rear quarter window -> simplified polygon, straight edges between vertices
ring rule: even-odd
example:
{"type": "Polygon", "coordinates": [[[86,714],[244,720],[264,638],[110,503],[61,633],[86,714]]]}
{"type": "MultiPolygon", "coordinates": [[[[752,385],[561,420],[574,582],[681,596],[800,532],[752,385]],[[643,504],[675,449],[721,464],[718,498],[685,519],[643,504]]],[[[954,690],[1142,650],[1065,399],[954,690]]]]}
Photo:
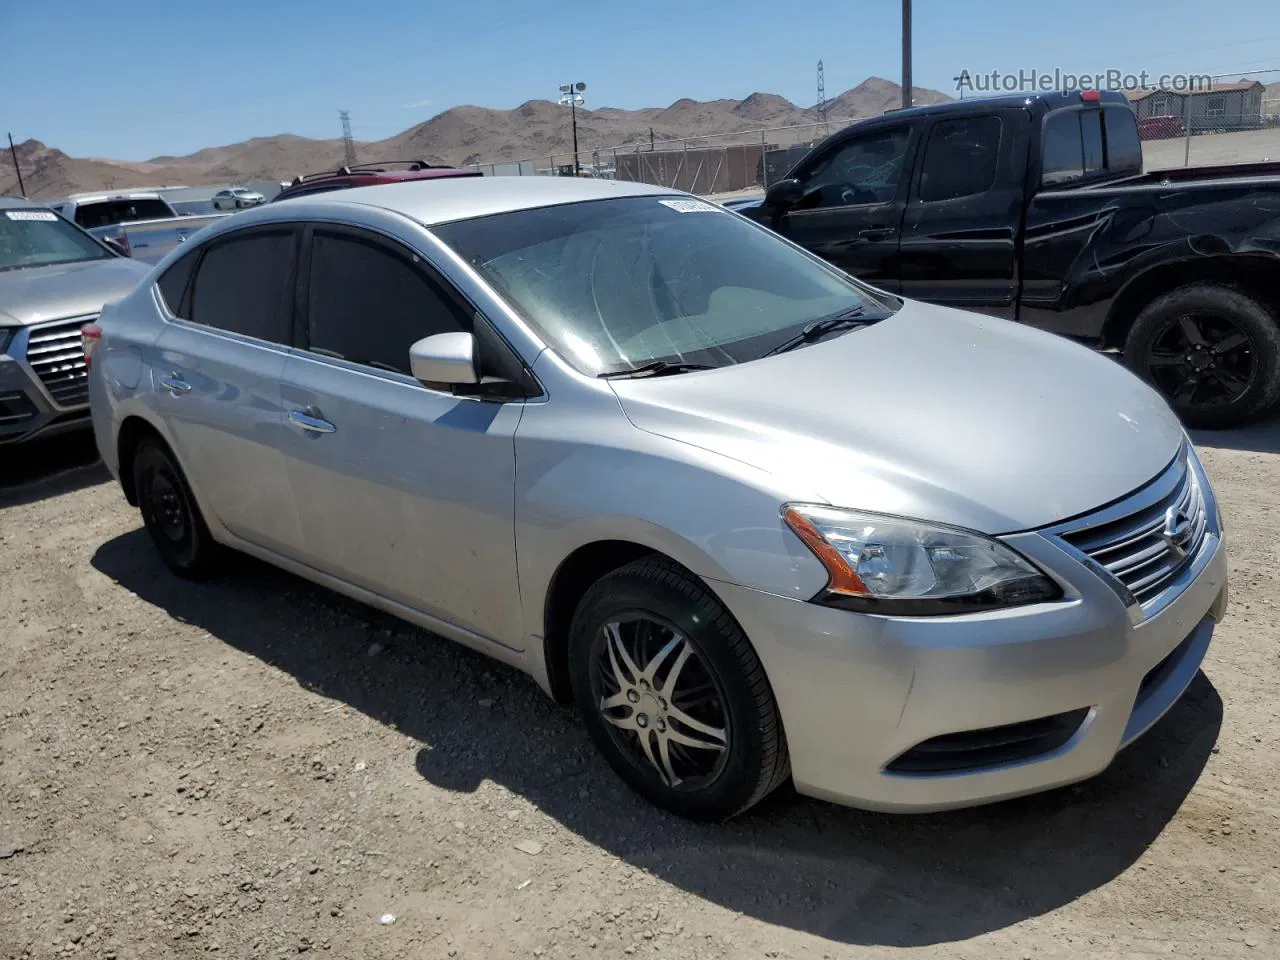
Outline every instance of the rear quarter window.
{"type": "Polygon", "coordinates": [[[184,298],[189,285],[190,279],[200,251],[194,250],[175,261],[164,273],[157,282],[161,297],[166,307],[173,316],[188,319],[185,312],[184,298]]]}
{"type": "Polygon", "coordinates": [[[1107,168],[1113,172],[1141,172],[1143,160],[1141,144],[1136,117],[1130,109],[1122,106],[1109,106],[1103,111],[1107,159],[1107,168]]]}

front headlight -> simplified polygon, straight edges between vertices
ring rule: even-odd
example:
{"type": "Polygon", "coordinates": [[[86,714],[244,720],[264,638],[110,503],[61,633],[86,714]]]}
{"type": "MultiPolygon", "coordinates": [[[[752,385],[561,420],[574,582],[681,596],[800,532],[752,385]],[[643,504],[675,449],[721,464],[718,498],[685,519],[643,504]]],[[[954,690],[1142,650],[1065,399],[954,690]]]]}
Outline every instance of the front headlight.
{"type": "Polygon", "coordinates": [[[822,505],[794,503],[783,506],[782,518],[826,568],[830,579],[818,601],[854,610],[892,615],[919,616],[963,613],[1055,600],[1063,596],[1060,588],[1040,570],[1003,543],[978,533],[894,517],[852,511],[822,505]]]}
{"type": "Polygon", "coordinates": [[[13,328],[0,328],[0,354],[4,354],[9,345],[16,333],[13,328]]]}

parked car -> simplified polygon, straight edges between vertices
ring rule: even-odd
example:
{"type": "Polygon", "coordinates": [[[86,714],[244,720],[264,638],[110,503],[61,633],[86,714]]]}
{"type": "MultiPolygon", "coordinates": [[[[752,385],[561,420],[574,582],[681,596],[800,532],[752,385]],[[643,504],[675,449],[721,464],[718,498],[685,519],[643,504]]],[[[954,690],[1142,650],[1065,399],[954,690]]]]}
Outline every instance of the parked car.
{"type": "Polygon", "coordinates": [[[898,298],[865,285],[758,225],[690,195],[642,184],[560,178],[492,178],[377,186],[255,208],[211,228],[86,331],[96,443],[165,562],[180,576],[202,576],[230,546],[527,670],[550,695],[575,701],[596,746],[622,778],[650,801],[688,817],[721,819],[749,807],[789,778],[803,794],[896,812],[964,806],[1058,786],[1098,774],[1176,701],[1195,675],[1227,603],[1227,562],[1217,501],[1194,450],[1166,402],[1121,366],[1069,340],[989,317],[898,298]]]}
{"type": "Polygon", "coordinates": [[[1151,140],[1165,139],[1184,136],[1186,131],[1180,118],[1172,116],[1153,116],[1139,119],[1138,124],[1140,139],[1144,141],[1151,140]]]}
{"type": "Polygon", "coordinates": [[[104,303],[128,293],[148,271],[146,267],[124,257],[47,208],[25,199],[0,198],[0,445],[89,426],[85,360],[81,345],[81,326],[96,318],[104,303]]]}
{"type": "Polygon", "coordinates": [[[1122,351],[1125,364],[1160,389],[1189,427],[1221,428],[1247,422],[1274,407],[1280,388],[1280,162],[1144,172],[1135,113],[1120,93],[1091,91],[949,102],[899,111],[846,128],[818,146],[763,197],[727,201],[725,206],[761,222],[882,290],[1015,320],[1101,348],[1122,351]]]}
{"type": "Polygon", "coordinates": [[[405,161],[382,161],[348,165],[333,171],[319,172],[297,177],[270,202],[275,202],[348,188],[424,180],[482,177],[481,171],[469,168],[457,168],[444,165],[435,165],[423,160],[405,161]]]}
{"type": "Polygon", "coordinates": [[[79,194],[49,205],[60,215],[80,226],[99,239],[108,243],[125,255],[152,265],[162,259],[168,252],[207,225],[228,214],[180,216],[158,192],[123,192],[119,193],[79,194]]]}
{"type": "Polygon", "coordinates": [[[221,210],[231,209],[236,210],[254,206],[264,203],[265,199],[264,194],[242,187],[234,187],[221,190],[214,194],[212,200],[214,209],[221,210]]]}

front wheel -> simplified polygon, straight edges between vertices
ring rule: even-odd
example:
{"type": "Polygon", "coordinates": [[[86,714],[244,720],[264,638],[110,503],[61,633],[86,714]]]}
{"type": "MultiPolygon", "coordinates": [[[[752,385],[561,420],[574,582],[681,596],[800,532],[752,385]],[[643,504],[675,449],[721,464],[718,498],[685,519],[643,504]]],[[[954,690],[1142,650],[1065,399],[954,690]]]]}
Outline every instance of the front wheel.
{"type": "Polygon", "coordinates": [[[615,771],[631,788],[657,806],[694,820],[724,820],[755,805],[789,777],[788,755],[778,711],[762,665],[740,627],[713,595],[684,569],[669,561],[652,558],[637,561],[608,574],[587,590],[574,615],[570,635],[570,669],[575,700],[593,741],[615,771]]]}
{"type": "Polygon", "coordinates": [[[1187,427],[1217,429],[1244,424],[1274,406],[1280,395],[1280,329],[1273,314],[1258,301],[1232,288],[1206,283],[1182,287],[1156,298],[1140,313],[1128,335],[1124,351],[1125,365],[1160,391],[1187,427]]]}

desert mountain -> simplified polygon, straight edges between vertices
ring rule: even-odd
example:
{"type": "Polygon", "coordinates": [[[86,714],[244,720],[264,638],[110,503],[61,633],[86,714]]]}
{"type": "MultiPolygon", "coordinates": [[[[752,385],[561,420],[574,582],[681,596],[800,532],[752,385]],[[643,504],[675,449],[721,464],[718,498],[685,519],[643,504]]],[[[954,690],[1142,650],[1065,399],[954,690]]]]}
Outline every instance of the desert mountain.
{"type": "MultiPolygon", "coordinates": [[[[262,179],[288,179],[300,173],[333,168],[342,163],[343,149],[340,139],[319,140],[285,134],[203,149],[187,156],[159,156],[143,163],[72,157],[32,139],[16,148],[28,195],[52,199],[75,191],[144,186],[213,184],[262,179]]],[[[546,166],[549,155],[560,154],[559,162],[568,162],[573,143],[566,109],[550,101],[534,99],[510,110],[457,106],[385,140],[356,144],[360,159],[420,159],[454,164],[487,163],[537,158],[538,166],[546,166]]],[[[816,107],[802,108],[777,95],[757,92],[741,100],[725,99],[702,102],[684,98],[666,107],[625,110],[607,107],[578,111],[578,140],[583,163],[590,162],[592,151],[659,141],[735,133],[814,122],[819,117],[816,107]]],[[[900,85],[874,76],[827,102],[827,117],[832,120],[876,116],[900,103],[900,85]]],[[[0,193],[17,193],[17,183],[10,163],[0,162],[0,193]]],[[[939,91],[913,88],[915,102],[925,104],[952,99],[939,91]]],[[[770,141],[791,142],[796,138],[785,133],[770,135],[770,141]]]]}

